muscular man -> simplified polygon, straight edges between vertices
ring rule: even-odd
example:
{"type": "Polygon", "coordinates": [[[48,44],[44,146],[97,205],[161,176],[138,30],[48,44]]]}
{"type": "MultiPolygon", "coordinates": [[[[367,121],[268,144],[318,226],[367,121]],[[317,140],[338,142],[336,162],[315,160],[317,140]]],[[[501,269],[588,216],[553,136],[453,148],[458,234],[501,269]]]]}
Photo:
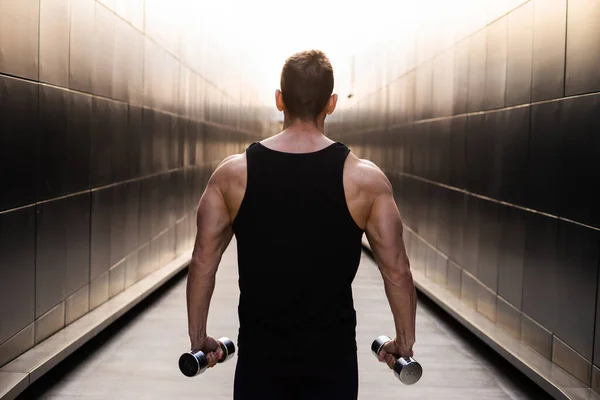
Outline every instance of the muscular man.
{"type": "Polygon", "coordinates": [[[200,201],[197,219],[197,236],[189,271],[187,291],[189,330],[192,350],[208,351],[209,366],[214,366],[220,355],[215,339],[207,335],[206,322],[217,270],[222,255],[235,233],[238,250],[240,297],[238,311],[239,315],[238,356],[234,385],[234,400],[302,399],[350,400],[358,397],[357,347],[355,336],[356,319],[351,288],[361,257],[361,237],[365,231],[384,281],[384,285],[395,323],[397,337],[387,345],[380,360],[392,367],[396,356],[410,356],[415,339],[416,294],[403,242],[401,220],[388,179],[373,163],[358,158],[342,143],[332,141],[324,135],[324,120],[335,109],[337,96],[332,94],[334,79],[331,64],[321,51],[308,51],[295,54],[286,61],[281,74],[281,90],[276,91],[276,106],[284,115],[284,131],[248,147],[245,153],[227,157],[214,172],[200,201]]]}

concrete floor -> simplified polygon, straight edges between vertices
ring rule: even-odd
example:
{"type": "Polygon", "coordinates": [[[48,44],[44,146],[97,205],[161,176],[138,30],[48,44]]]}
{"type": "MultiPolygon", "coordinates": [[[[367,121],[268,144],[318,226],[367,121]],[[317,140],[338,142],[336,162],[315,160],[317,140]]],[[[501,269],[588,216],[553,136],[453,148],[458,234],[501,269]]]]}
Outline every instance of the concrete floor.
{"type": "MultiPolygon", "coordinates": [[[[96,341],[81,349],[61,366],[27,390],[20,398],[66,399],[194,399],[199,398],[220,400],[231,399],[235,359],[194,378],[186,378],[178,370],[177,361],[180,354],[188,349],[187,327],[185,301],[185,277],[183,276],[146,307],[128,316],[96,341]]],[[[403,386],[385,365],[379,364],[371,354],[369,347],[375,337],[382,334],[393,335],[393,324],[383,289],[381,278],[375,264],[367,255],[363,255],[361,266],[354,285],[355,306],[358,314],[358,335],[360,374],[360,399],[367,399],[512,399],[544,399],[548,397],[524,377],[427,300],[420,301],[417,318],[417,342],[414,355],[424,366],[424,375],[420,382],[412,386],[403,386]]],[[[219,270],[209,318],[209,334],[216,336],[228,336],[235,340],[237,332],[237,267],[234,241],[225,254],[219,270]]]]}

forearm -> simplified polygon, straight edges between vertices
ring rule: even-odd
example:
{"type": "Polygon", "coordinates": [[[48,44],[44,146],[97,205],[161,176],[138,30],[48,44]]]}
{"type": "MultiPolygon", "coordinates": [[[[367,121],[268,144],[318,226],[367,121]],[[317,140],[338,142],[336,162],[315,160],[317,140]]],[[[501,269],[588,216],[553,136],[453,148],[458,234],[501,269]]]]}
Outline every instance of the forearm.
{"type": "Polygon", "coordinates": [[[416,310],[417,301],[416,292],[410,270],[407,268],[400,272],[383,272],[385,290],[393,316],[395,325],[397,345],[404,351],[411,351],[415,341],[415,332],[416,310]]]}
{"type": "Polygon", "coordinates": [[[193,348],[195,347],[205,339],[207,335],[207,330],[206,328],[210,303],[215,285],[215,272],[216,268],[212,266],[204,265],[196,261],[192,261],[189,267],[187,286],[187,297],[188,327],[190,339],[193,348]]]}

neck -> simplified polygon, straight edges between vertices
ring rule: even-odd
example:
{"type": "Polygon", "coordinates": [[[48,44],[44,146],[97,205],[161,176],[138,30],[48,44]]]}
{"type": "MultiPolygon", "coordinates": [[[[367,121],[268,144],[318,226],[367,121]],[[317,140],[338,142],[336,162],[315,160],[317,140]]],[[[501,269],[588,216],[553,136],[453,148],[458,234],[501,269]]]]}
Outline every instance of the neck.
{"type": "Polygon", "coordinates": [[[324,120],[319,119],[315,121],[307,121],[288,118],[284,119],[283,129],[288,131],[301,132],[308,134],[324,134],[324,120]]]}

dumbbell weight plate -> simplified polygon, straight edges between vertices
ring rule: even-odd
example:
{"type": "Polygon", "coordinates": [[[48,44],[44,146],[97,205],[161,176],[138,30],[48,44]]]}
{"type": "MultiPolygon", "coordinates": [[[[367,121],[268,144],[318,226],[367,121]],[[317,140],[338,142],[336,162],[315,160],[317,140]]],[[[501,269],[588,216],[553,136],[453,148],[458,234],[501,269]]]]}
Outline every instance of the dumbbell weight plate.
{"type": "Polygon", "coordinates": [[[417,382],[421,378],[422,374],[422,367],[420,364],[410,357],[401,357],[397,359],[393,369],[395,376],[403,383],[407,385],[411,385],[417,382]]]}
{"type": "Polygon", "coordinates": [[[189,377],[193,377],[203,372],[206,368],[208,366],[208,362],[204,353],[200,351],[196,353],[189,352],[181,355],[179,361],[179,367],[181,371],[184,375],[189,377]]]}
{"type": "Polygon", "coordinates": [[[226,337],[223,337],[218,339],[219,344],[223,353],[222,359],[218,360],[218,363],[222,363],[232,358],[235,353],[235,345],[232,340],[226,337]]]}

